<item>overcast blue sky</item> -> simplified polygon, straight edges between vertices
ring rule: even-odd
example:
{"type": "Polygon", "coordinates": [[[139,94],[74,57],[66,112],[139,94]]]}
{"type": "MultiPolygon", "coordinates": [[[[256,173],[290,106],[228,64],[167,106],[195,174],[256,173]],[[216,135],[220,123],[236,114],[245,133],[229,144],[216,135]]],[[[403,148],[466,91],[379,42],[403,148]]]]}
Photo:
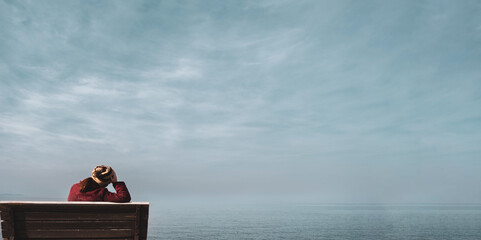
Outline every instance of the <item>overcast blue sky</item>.
{"type": "Polygon", "coordinates": [[[109,164],[127,184],[137,201],[176,194],[304,197],[322,202],[481,202],[481,1],[471,1],[185,1],[5,1],[0,2],[0,193],[24,194],[29,196],[66,198],[70,185],[88,176],[95,165],[109,164]]]}

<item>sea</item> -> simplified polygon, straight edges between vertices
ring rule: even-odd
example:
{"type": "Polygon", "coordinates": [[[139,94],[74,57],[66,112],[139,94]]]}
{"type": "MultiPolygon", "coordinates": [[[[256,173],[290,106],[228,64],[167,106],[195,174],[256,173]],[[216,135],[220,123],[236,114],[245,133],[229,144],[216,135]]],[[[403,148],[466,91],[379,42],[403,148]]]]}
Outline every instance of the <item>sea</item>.
{"type": "Polygon", "coordinates": [[[455,239],[470,240],[481,240],[481,204],[351,204],[304,202],[289,201],[285,202],[273,201],[231,201],[199,199],[161,199],[150,199],[148,235],[148,240],[238,240],[268,240],[272,239],[313,240],[321,239],[338,240],[403,240],[407,239],[420,240],[451,240],[455,239]]]}
{"type": "Polygon", "coordinates": [[[220,239],[250,239],[254,240],[269,239],[328,239],[335,240],[358,239],[375,240],[414,239],[424,240],[481,239],[481,205],[477,204],[331,204],[279,203],[271,204],[267,203],[205,204],[162,204],[162,202],[153,202],[150,209],[148,240],[173,239],[211,240],[220,239]]]}

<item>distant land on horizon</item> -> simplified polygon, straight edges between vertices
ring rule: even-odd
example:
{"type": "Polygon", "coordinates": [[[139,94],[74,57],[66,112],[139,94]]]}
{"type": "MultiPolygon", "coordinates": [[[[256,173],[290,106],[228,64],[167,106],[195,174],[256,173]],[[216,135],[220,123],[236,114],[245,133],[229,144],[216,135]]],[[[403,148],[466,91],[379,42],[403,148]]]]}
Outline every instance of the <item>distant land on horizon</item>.
{"type": "Polygon", "coordinates": [[[0,201],[59,201],[66,200],[66,197],[65,199],[57,197],[34,196],[24,195],[26,194],[8,193],[0,193],[0,201]]]}

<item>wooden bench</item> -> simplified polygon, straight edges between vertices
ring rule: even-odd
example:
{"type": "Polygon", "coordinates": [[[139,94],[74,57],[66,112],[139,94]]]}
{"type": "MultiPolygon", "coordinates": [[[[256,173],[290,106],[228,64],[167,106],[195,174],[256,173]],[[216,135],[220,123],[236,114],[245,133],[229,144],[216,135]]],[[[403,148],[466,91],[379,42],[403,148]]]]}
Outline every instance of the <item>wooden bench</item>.
{"type": "Polygon", "coordinates": [[[4,240],[33,239],[102,239],[143,240],[147,239],[148,217],[149,203],[118,203],[96,202],[10,202],[0,201],[0,209],[2,234],[4,240]]]}

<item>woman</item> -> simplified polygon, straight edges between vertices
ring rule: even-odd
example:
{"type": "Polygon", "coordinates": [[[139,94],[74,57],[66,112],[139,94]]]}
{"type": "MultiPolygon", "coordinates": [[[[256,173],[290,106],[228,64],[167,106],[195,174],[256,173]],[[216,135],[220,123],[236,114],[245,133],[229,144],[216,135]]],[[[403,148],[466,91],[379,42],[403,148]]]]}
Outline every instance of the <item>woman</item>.
{"type": "Polygon", "coordinates": [[[119,202],[129,202],[131,199],[129,192],[124,182],[117,181],[117,177],[115,171],[111,167],[103,165],[99,165],[101,166],[96,166],[92,172],[92,176],[81,181],[77,183],[72,186],[68,197],[68,201],[96,201],[119,202]],[[117,193],[113,193],[107,190],[106,186],[112,183],[117,193]]]}

